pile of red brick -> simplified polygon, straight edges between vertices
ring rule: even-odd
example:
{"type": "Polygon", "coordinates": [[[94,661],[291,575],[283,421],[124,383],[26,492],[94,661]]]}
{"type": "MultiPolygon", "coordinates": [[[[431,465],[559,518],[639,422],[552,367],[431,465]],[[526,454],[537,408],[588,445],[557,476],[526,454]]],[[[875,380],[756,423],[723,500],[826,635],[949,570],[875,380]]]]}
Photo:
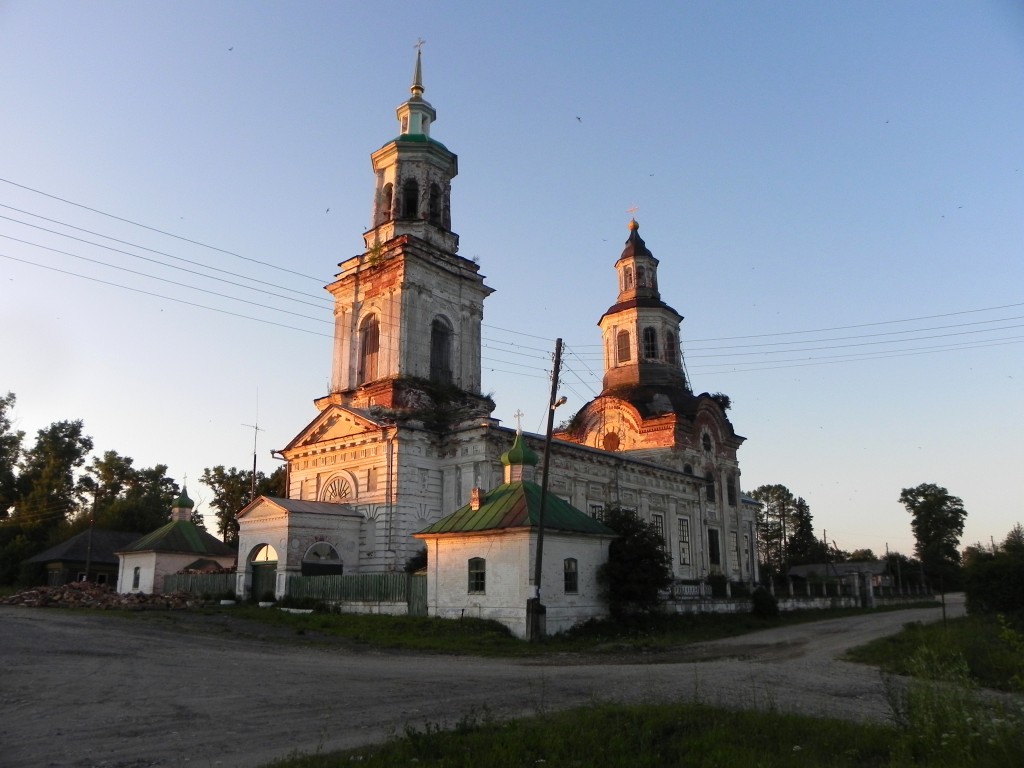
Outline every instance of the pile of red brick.
{"type": "Polygon", "coordinates": [[[185,593],[150,595],[137,593],[131,594],[121,594],[104,585],[99,585],[89,582],[75,582],[64,585],[36,587],[6,598],[0,599],[0,604],[30,607],[53,607],[132,610],[172,610],[193,607],[199,602],[195,596],[185,593]]]}

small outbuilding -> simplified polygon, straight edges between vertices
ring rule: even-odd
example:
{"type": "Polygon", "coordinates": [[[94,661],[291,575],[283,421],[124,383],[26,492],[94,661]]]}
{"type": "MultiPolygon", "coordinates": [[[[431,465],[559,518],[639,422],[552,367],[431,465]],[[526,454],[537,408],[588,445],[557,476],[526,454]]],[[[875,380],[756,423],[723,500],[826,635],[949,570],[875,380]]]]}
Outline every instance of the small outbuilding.
{"type": "Polygon", "coordinates": [[[96,529],[90,528],[30,558],[26,562],[43,564],[46,569],[46,585],[58,586],[72,582],[88,581],[100,584],[113,584],[117,581],[119,562],[117,551],[139,539],[140,533],[96,529]]]}
{"type": "MultiPolygon", "coordinates": [[[[533,579],[537,553],[542,489],[532,480],[538,458],[518,433],[511,449],[501,456],[505,483],[487,492],[474,487],[470,503],[415,535],[427,545],[427,598],[429,615],[451,618],[470,616],[496,620],[508,626],[517,637],[527,637],[527,602],[537,595],[533,579]]],[[[607,614],[607,607],[599,596],[597,569],[607,560],[609,543],[617,536],[611,529],[550,492],[545,501],[542,574],[539,599],[546,610],[546,628],[549,633],[565,630],[580,622],[607,614]]]]}
{"type": "Polygon", "coordinates": [[[159,594],[163,592],[163,578],[191,566],[199,559],[215,561],[222,569],[234,568],[237,553],[226,544],[200,528],[191,520],[194,504],[184,488],[173,504],[170,523],[138,539],[116,553],[120,560],[117,589],[121,593],[136,593],[159,594]]]}

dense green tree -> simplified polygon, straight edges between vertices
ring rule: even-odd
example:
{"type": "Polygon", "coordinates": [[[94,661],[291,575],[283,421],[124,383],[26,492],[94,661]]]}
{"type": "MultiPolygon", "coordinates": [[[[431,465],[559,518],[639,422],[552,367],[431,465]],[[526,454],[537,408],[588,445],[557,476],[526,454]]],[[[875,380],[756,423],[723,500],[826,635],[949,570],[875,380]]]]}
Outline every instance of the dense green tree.
{"type": "Polygon", "coordinates": [[[824,543],[815,537],[813,529],[813,517],[806,501],[801,496],[793,503],[792,518],[793,530],[788,542],[787,549],[788,560],[786,567],[827,562],[828,557],[828,549],[824,543]]]}
{"type": "Polygon", "coordinates": [[[598,570],[597,579],[612,615],[618,617],[654,609],[659,603],[659,593],[670,585],[672,580],[671,557],[666,550],[663,536],[653,525],[643,520],[632,511],[613,506],[604,511],[603,523],[619,534],[609,547],[608,560],[598,570]]]}
{"type": "Polygon", "coordinates": [[[10,414],[13,409],[16,399],[13,393],[9,392],[5,395],[0,397],[0,521],[4,520],[8,515],[17,498],[18,492],[16,469],[19,463],[21,456],[24,433],[13,429],[13,422],[10,414]]]}
{"type": "Polygon", "coordinates": [[[988,550],[979,545],[967,548],[974,551],[964,558],[964,585],[967,609],[972,613],[1024,613],[1024,530],[1018,522],[999,546],[988,550]]]}
{"type": "Polygon", "coordinates": [[[56,422],[38,432],[33,447],[24,452],[18,477],[19,498],[12,518],[18,521],[24,532],[32,538],[45,538],[46,534],[58,528],[78,509],[82,502],[82,489],[76,480],[76,472],[84,463],[93,446],[93,440],[84,433],[82,420],[56,422]]]}
{"type": "Polygon", "coordinates": [[[73,522],[72,531],[83,530],[91,521],[99,528],[147,533],[167,523],[172,502],[179,492],[177,483],[166,475],[167,466],[162,464],[149,468],[135,469],[133,460],[114,451],[106,451],[102,457],[94,457],[80,481],[80,486],[92,499],[73,522]]]}
{"type": "Polygon", "coordinates": [[[878,560],[872,549],[868,548],[856,549],[850,553],[847,559],[848,562],[874,562],[878,560]]]}
{"type": "MultiPolygon", "coordinates": [[[[251,470],[227,469],[221,464],[215,467],[204,469],[201,481],[214,493],[210,505],[215,509],[218,533],[224,542],[237,547],[238,531],[238,523],[235,517],[253,498],[253,475],[251,470]]],[[[286,495],[285,481],[286,477],[285,469],[282,465],[269,476],[257,470],[255,486],[255,496],[263,495],[281,497],[286,495]]]]}
{"type": "Polygon", "coordinates": [[[796,527],[795,509],[796,499],[793,494],[786,486],[779,484],[758,486],[750,495],[762,504],[759,513],[757,537],[760,559],[768,575],[786,573],[789,547],[789,540],[796,527]]]}
{"type": "Polygon", "coordinates": [[[898,499],[912,516],[912,529],[916,540],[915,553],[923,566],[927,577],[934,587],[951,588],[959,583],[960,569],[960,555],[958,547],[967,513],[960,498],[951,495],[946,488],[930,483],[925,483],[913,488],[904,488],[898,499]]]}

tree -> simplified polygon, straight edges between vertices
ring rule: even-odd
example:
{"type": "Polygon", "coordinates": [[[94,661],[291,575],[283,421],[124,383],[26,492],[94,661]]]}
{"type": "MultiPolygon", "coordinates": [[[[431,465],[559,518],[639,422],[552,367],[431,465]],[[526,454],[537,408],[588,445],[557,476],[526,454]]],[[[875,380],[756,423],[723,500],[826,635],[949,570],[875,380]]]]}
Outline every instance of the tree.
{"type": "Polygon", "coordinates": [[[967,548],[974,551],[965,559],[964,572],[964,582],[967,610],[972,613],[1012,613],[1024,611],[1024,530],[1018,522],[1007,535],[1002,544],[991,551],[979,545],[967,548]]]}
{"type": "Polygon", "coordinates": [[[6,519],[17,498],[17,478],[16,469],[21,457],[24,432],[12,430],[13,423],[9,414],[13,409],[16,399],[13,393],[9,392],[4,396],[0,397],[0,520],[6,519]]]}
{"type": "MultiPolygon", "coordinates": [[[[253,475],[251,470],[227,469],[222,465],[204,469],[201,480],[213,493],[213,498],[210,504],[216,511],[218,532],[225,543],[237,547],[238,533],[238,524],[235,517],[253,498],[253,475]]],[[[255,494],[282,497],[286,495],[285,481],[286,475],[285,468],[281,465],[269,477],[260,471],[256,472],[255,494]]]]}
{"type": "Polygon", "coordinates": [[[786,486],[778,484],[760,486],[749,495],[761,503],[758,525],[758,546],[761,560],[770,574],[780,574],[786,572],[788,557],[788,545],[790,534],[796,527],[794,516],[796,500],[793,494],[786,486]]]}
{"type": "Polygon", "coordinates": [[[960,498],[950,495],[947,489],[930,483],[925,483],[913,488],[902,489],[899,500],[912,516],[912,529],[916,540],[915,551],[933,585],[944,587],[958,584],[960,564],[959,543],[967,513],[960,498]]]}
{"type": "Polygon", "coordinates": [[[659,604],[659,592],[668,587],[672,582],[671,557],[666,550],[663,536],[654,526],[638,517],[635,512],[615,506],[605,509],[603,522],[619,535],[610,545],[608,559],[598,570],[597,577],[602,593],[613,616],[620,617],[634,613],[651,611],[659,604]]]}
{"type": "Polygon", "coordinates": [[[80,481],[80,486],[94,498],[92,504],[79,515],[72,525],[72,530],[85,530],[91,519],[99,528],[147,533],[160,527],[168,521],[170,508],[179,491],[177,483],[166,475],[167,466],[160,464],[150,468],[134,469],[132,458],[120,455],[115,451],[106,451],[102,457],[94,457],[80,481]]]}
{"type": "Polygon", "coordinates": [[[857,549],[850,553],[847,559],[848,562],[876,562],[878,559],[871,548],[867,548],[863,549],[857,549]]]}
{"type": "Polygon", "coordinates": [[[84,434],[82,420],[56,422],[44,429],[39,430],[33,447],[24,453],[18,477],[19,500],[13,516],[31,538],[44,539],[47,533],[57,528],[78,508],[82,500],[82,489],[76,481],[75,471],[82,466],[93,445],[92,439],[84,434]]]}
{"type": "Polygon", "coordinates": [[[807,503],[802,497],[796,499],[793,505],[792,517],[793,531],[787,546],[787,566],[823,563],[828,560],[828,551],[826,545],[815,537],[813,529],[813,518],[807,503]]]}

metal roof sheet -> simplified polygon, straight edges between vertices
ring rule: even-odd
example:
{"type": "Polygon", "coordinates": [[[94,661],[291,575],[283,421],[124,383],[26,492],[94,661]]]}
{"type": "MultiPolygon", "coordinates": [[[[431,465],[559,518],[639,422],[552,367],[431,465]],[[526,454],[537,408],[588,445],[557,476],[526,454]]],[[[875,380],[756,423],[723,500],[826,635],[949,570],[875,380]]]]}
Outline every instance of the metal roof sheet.
{"type": "MultiPolygon", "coordinates": [[[[503,484],[488,492],[479,508],[475,510],[468,504],[420,532],[424,534],[435,534],[479,532],[517,528],[537,528],[540,509],[541,487],[529,480],[503,484]]],[[[544,525],[545,530],[552,530],[610,536],[615,536],[614,531],[557,496],[549,492],[547,496],[544,525]]]]}

